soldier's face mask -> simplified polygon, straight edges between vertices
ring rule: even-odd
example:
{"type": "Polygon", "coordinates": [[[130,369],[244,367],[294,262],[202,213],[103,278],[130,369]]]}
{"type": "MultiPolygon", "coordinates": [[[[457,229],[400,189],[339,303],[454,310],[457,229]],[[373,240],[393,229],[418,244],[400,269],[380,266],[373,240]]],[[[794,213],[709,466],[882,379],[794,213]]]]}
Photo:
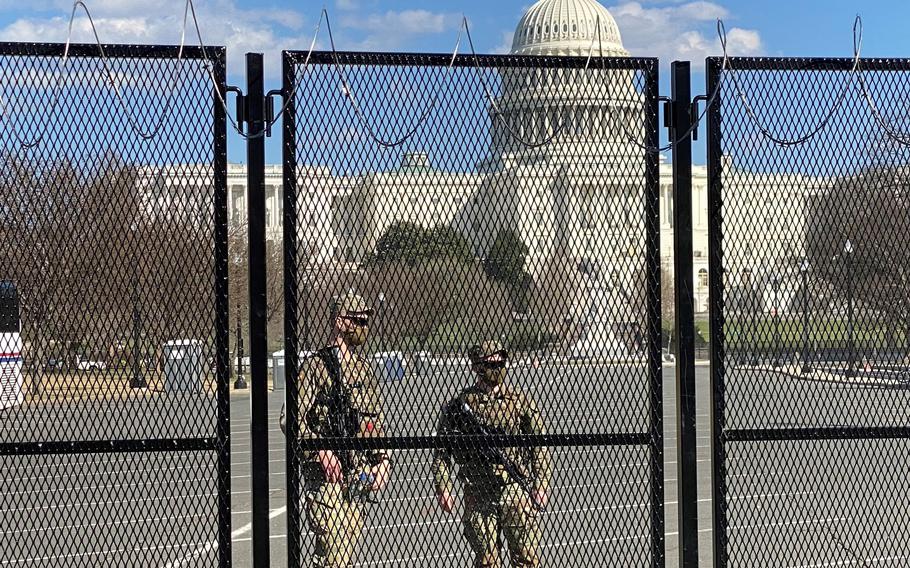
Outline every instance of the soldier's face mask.
{"type": "Polygon", "coordinates": [[[343,331],[343,337],[348,345],[354,347],[359,347],[365,343],[367,339],[369,330],[369,318],[365,316],[342,316],[342,318],[347,324],[343,331]]]}
{"type": "Polygon", "coordinates": [[[499,360],[497,361],[481,361],[476,366],[478,375],[488,384],[494,386],[498,386],[503,383],[506,373],[506,360],[499,360]]]}

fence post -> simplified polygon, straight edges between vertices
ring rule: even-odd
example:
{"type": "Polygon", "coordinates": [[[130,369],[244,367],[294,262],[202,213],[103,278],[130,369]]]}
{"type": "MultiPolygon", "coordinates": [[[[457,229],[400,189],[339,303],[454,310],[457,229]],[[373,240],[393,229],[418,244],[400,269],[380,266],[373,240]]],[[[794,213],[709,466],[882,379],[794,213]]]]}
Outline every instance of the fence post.
{"type": "Polygon", "coordinates": [[[671,74],[672,102],[670,140],[674,141],[672,159],[673,175],[674,255],[676,336],[678,340],[676,375],[677,410],[678,518],[680,549],[680,567],[685,568],[698,568],[697,462],[696,431],[694,324],[692,206],[692,137],[684,135],[693,125],[690,62],[672,62],[671,74]]]}
{"type": "MultiPolygon", "coordinates": [[[[231,449],[230,406],[229,309],[228,206],[227,183],[227,125],[226,110],[214,94],[212,100],[215,131],[214,171],[215,191],[214,213],[215,217],[216,297],[217,322],[216,327],[216,357],[218,442],[219,446],[218,461],[219,528],[218,533],[219,553],[218,568],[230,568],[232,559],[231,524],[231,449]]],[[[222,98],[227,96],[225,89],[226,80],[225,55],[222,50],[213,71],[222,98]]]]}
{"type": "MultiPolygon", "coordinates": [[[[301,345],[298,335],[299,312],[298,307],[298,228],[297,139],[296,135],[297,115],[296,90],[297,68],[291,57],[285,52],[282,58],[283,89],[286,105],[282,116],[283,180],[284,217],[283,218],[285,327],[285,359],[286,455],[287,545],[288,567],[301,566],[300,533],[300,463],[297,451],[298,427],[298,416],[297,412],[299,360],[301,345]]],[[[304,339],[303,348],[309,348],[308,333],[304,339]]],[[[304,309],[304,319],[310,317],[304,309]]]]}
{"type": "Polygon", "coordinates": [[[265,168],[265,136],[256,134],[263,132],[265,125],[263,71],[263,55],[259,53],[246,53],[247,72],[246,109],[248,127],[247,132],[252,138],[247,140],[248,189],[249,285],[250,302],[251,450],[252,514],[252,537],[253,567],[258,568],[270,567],[269,532],[268,379],[267,360],[268,356],[266,286],[265,168]]]}

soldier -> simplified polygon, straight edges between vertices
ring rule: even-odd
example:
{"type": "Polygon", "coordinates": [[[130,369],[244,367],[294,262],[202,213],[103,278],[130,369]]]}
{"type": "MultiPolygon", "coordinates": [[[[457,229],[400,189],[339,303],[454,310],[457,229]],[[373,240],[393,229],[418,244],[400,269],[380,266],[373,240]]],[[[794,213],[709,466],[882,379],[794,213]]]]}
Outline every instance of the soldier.
{"type": "MultiPolygon", "coordinates": [[[[511,565],[515,567],[536,567],[540,565],[538,552],[541,538],[538,516],[548,502],[551,473],[550,453],[546,447],[504,448],[478,447],[469,449],[441,449],[434,453],[433,472],[438,504],[445,512],[452,513],[454,506],[452,470],[453,462],[459,466],[457,476],[464,486],[463,533],[475,555],[474,567],[489,568],[501,566],[500,552],[503,535],[507,544],[511,565]]],[[[517,388],[504,384],[508,354],[497,341],[487,341],[473,348],[469,354],[476,382],[443,407],[437,430],[438,435],[535,435],[544,433],[542,418],[535,401],[517,388]]]]}
{"type": "MultiPolygon", "coordinates": [[[[298,418],[300,438],[343,437],[378,437],[383,435],[383,420],[378,380],[369,365],[352,350],[366,342],[372,311],[360,296],[349,294],[334,300],[331,309],[333,336],[331,343],[302,363],[299,377],[298,418]]],[[[301,457],[307,521],[316,538],[312,566],[338,568],[353,566],[353,556],[363,528],[362,497],[382,490],[388,482],[390,471],[390,457],[382,450],[332,452],[327,449],[316,452],[307,452],[301,457]]]]}

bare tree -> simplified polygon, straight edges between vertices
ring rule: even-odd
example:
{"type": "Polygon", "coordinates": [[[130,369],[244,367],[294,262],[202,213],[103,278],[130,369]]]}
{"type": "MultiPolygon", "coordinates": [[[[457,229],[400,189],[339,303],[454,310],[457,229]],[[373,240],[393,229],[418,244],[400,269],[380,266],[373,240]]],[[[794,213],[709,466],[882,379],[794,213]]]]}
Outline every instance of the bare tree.
{"type": "Polygon", "coordinates": [[[910,250],[905,243],[906,235],[910,234],[910,174],[903,168],[874,167],[856,176],[839,180],[833,187],[813,197],[809,204],[809,220],[807,232],[807,250],[815,275],[834,290],[842,302],[852,292],[857,306],[868,316],[882,317],[887,325],[901,330],[905,338],[910,338],[910,250]]]}

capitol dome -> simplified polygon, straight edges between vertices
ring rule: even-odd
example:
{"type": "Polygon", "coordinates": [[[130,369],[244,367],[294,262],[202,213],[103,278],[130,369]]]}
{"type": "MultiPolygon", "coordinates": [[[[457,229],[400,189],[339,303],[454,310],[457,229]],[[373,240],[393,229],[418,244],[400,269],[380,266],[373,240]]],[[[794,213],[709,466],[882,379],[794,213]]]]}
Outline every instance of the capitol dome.
{"type": "Polygon", "coordinates": [[[587,56],[590,52],[593,39],[595,54],[599,54],[600,41],[603,47],[603,57],[626,57],[630,54],[623,47],[620,33],[616,22],[608,10],[595,0],[539,0],[526,13],[520,21],[515,31],[511,54],[523,55],[587,56]],[[601,28],[599,43],[597,30],[598,20],[601,28]]]}

